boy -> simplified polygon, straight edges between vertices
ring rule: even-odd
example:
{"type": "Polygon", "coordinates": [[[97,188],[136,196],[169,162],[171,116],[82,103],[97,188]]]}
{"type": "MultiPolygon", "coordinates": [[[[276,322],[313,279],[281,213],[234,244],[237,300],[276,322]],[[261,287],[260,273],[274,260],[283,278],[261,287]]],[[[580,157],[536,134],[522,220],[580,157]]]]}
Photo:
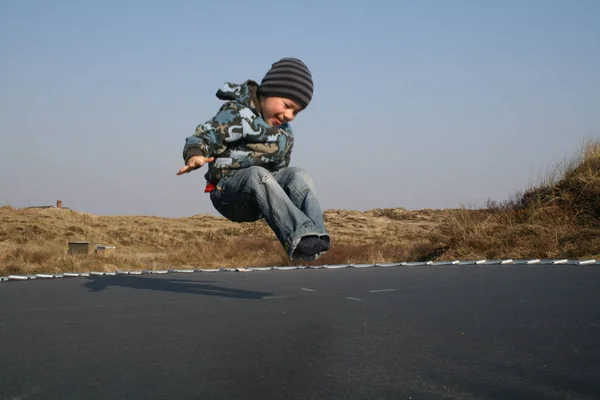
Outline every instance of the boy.
{"type": "Polygon", "coordinates": [[[210,193],[211,203],[220,214],[234,222],[252,222],[264,217],[291,260],[317,260],[330,246],[330,237],[324,225],[322,210],[316,197],[313,182],[304,170],[289,166],[293,144],[293,132],[289,123],[311,102],[313,91],[312,73],[301,60],[294,58],[283,58],[273,64],[259,85],[254,80],[247,80],[241,84],[226,83],[215,95],[226,102],[213,118],[197,127],[194,135],[187,138],[183,151],[185,165],[176,175],[188,173],[208,163],[205,192],[210,193]]]}

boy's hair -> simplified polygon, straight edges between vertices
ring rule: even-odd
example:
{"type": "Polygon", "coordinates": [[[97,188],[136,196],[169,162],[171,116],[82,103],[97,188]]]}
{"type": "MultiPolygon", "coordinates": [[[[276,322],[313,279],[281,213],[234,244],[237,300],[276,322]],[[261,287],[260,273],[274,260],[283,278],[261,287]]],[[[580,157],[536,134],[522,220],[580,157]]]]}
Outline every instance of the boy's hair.
{"type": "Polygon", "coordinates": [[[287,57],[275,62],[260,83],[257,94],[263,97],[281,97],[288,98],[296,102],[304,110],[311,101],[313,93],[313,85],[312,74],[306,65],[300,60],[296,58],[291,58],[287,57]]]}

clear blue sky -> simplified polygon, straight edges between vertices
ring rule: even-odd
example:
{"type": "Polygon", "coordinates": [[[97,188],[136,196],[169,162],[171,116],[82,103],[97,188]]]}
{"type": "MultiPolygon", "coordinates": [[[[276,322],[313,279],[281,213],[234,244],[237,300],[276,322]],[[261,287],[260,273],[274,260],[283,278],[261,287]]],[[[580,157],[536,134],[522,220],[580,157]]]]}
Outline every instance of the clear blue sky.
{"type": "Polygon", "coordinates": [[[204,168],[188,175],[175,176],[183,162],[181,153],[185,138],[215,113],[221,104],[214,94],[225,81],[260,80],[274,61],[289,56],[301,58],[312,71],[316,88],[311,105],[292,123],[297,137],[291,165],[303,167],[313,176],[323,209],[365,210],[384,207],[443,208],[483,204],[487,199],[502,200],[530,184],[548,167],[578,151],[584,139],[600,136],[600,4],[599,0],[461,1],[336,1],[314,0],[280,1],[167,1],[5,0],[0,3],[0,203],[20,207],[50,204],[61,198],[65,206],[96,214],[140,214],[176,217],[215,212],[204,190],[204,168]]]}

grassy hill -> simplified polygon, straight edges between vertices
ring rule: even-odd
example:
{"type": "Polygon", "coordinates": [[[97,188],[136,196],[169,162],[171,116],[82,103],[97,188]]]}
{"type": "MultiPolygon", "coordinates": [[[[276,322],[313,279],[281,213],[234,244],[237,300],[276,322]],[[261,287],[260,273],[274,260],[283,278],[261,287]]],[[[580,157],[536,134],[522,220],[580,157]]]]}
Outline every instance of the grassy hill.
{"type": "MultiPolygon", "coordinates": [[[[15,209],[7,206],[0,208],[0,274],[72,271],[95,269],[104,270],[144,268],[160,268],[190,266],[201,268],[280,265],[291,265],[282,248],[265,222],[237,224],[216,216],[200,215],[184,218],[166,218],[143,216],[100,216],[69,210],[55,208],[41,209],[15,209]],[[104,256],[75,256],[66,254],[69,241],[86,241],[116,246],[115,254],[104,256]]],[[[325,212],[326,225],[333,238],[332,250],[315,264],[350,262],[382,262],[414,257],[416,249],[430,231],[437,228],[447,212],[430,210],[408,211],[394,209],[390,210],[375,210],[364,213],[345,210],[329,210],[325,212]]]]}
{"type": "Polygon", "coordinates": [[[10,206],[0,207],[0,275],[28,273],[129,269],[161,269],[173,267],[215,268],[228,267],[417,261],[447,259],[600,258],[600,141],[596,140],[587,144],[580,153],[560,166],[541,184],[530,188],[501,203],[491,202],[483,209],[456,209],[407,211],[401,208],[371,210],[366,212],[346,210],[326,210],[325,223],[332,236],[332,248],[325,256],[314,262],[290,262],[265,221],[237,224],[220,217],[208,215],[197,215],[185,218],[166,218],[143,216],[99,216],[73,210],[53,208],[33,209],[16,209],[10,206]],[[116,253],[107,255],[67,255],[68,241],[95,242],[116,247],[116,253]]]}

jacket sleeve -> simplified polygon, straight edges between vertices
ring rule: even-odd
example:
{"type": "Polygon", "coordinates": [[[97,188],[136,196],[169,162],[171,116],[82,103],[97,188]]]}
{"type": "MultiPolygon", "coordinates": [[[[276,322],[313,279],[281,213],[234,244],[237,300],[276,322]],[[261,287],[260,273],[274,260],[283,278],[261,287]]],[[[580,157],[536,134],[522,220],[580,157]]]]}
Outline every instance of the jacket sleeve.
{"type": "Polygon", "coordinates": [[[183,151],[183,157],[186,164],[191,156],[199,156],[209,157],[220,154],[227,148],[227,144],[240,139],[242,135],[241,119],[235,104],[231,103],[227,103],[222,106],[217,114],[211,119],[204,123],[197,126],[194,134],[186,138],[186,140],[183,151]]]}

